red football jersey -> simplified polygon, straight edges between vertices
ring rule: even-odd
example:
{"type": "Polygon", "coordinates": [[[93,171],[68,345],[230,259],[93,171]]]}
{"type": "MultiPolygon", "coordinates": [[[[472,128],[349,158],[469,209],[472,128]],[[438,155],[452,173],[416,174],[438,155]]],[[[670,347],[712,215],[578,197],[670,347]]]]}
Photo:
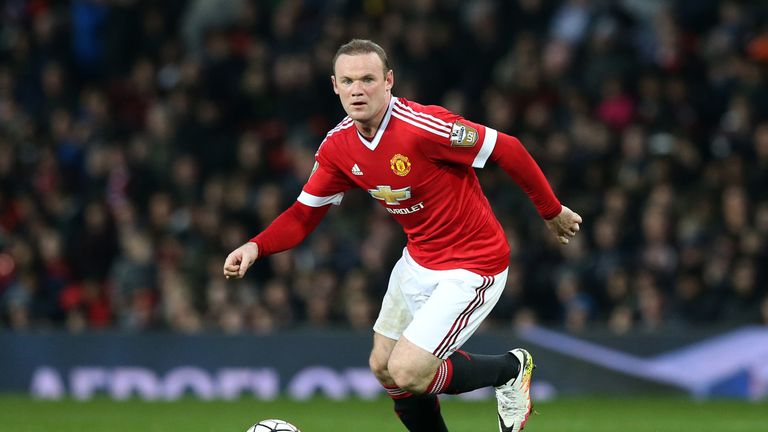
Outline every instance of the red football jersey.
{"type": "Polygon", "coordinates": [[[468,121],[438,106],[425,106],[393,96],[378,131],[371,141],[360,135],[349,116],[329,132],[317,152],[315,168],[298,199],[303,204],[314,207],[340,203],[346,190],[356,187],[364,189],[385,208],[402,226],[407,236],[408,251],[415,261],[427,268],[438,270],[461,268],[485,275],[496,275],[508,266],[509,247],[504,232],[480,186],[473,168],[482,168],[493,151],[497,136],[496,130],[468,121]]]}

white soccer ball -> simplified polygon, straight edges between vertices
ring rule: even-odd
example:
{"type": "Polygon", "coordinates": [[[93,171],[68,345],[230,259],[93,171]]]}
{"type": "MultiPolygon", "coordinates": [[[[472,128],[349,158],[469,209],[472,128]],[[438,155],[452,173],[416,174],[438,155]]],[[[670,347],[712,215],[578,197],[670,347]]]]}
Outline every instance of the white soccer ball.
{"type": "Polygon", "coordinates": [[[259,422],[248,428],[246,432],[300,432],[300,430],[295,426],[283,420],[275,419],[267,419],[259,422]]]}

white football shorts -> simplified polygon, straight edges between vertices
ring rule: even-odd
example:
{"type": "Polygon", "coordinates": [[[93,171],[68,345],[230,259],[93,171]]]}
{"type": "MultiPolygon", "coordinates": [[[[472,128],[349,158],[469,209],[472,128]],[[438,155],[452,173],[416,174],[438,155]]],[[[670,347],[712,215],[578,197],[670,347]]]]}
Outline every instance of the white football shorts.
{"type": "Polygon", "coordinates": [[[416,263],[405,249],[402,257],[393,268],[386,293],[382,302],[381,310],[373,328],[375,332],[392,339],[399,340],[402,334],[410,341],[441,359],[445,359],[462,346],[477,329],[498,301],[505,287],[508,269],[494,276],[483,276],[463,269],[443,270],[431,270],[423,267],[416,263]]]}

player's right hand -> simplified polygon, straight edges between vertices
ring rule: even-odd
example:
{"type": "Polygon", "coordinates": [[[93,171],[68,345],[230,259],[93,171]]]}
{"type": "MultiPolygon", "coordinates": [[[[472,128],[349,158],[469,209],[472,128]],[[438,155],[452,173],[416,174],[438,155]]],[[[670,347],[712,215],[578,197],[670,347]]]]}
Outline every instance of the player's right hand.
{"type": "Polygon", "coordinates": [[[223,274],[227,279],[234,278],[238,279],[243,277],[250,266],[255,262],[258,257],[258,246],[252,242],[248,242],[231,252],[226,259],[223,268],[223,274]]]}

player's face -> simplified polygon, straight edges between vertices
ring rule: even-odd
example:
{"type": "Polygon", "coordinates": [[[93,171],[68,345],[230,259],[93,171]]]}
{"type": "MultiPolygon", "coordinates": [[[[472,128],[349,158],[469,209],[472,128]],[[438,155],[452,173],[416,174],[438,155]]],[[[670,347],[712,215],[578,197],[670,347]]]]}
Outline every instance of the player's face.
{"type": "Polygon", "coordinates": [[[352,119],[365,126],[377,127],[387,109],[394,79],[391,69],[385,75],[382,61],[376,53],[353,55],[340,55],[336,62],[332,79],[334,91],[339,96],[344,109],[352,119]]]}

